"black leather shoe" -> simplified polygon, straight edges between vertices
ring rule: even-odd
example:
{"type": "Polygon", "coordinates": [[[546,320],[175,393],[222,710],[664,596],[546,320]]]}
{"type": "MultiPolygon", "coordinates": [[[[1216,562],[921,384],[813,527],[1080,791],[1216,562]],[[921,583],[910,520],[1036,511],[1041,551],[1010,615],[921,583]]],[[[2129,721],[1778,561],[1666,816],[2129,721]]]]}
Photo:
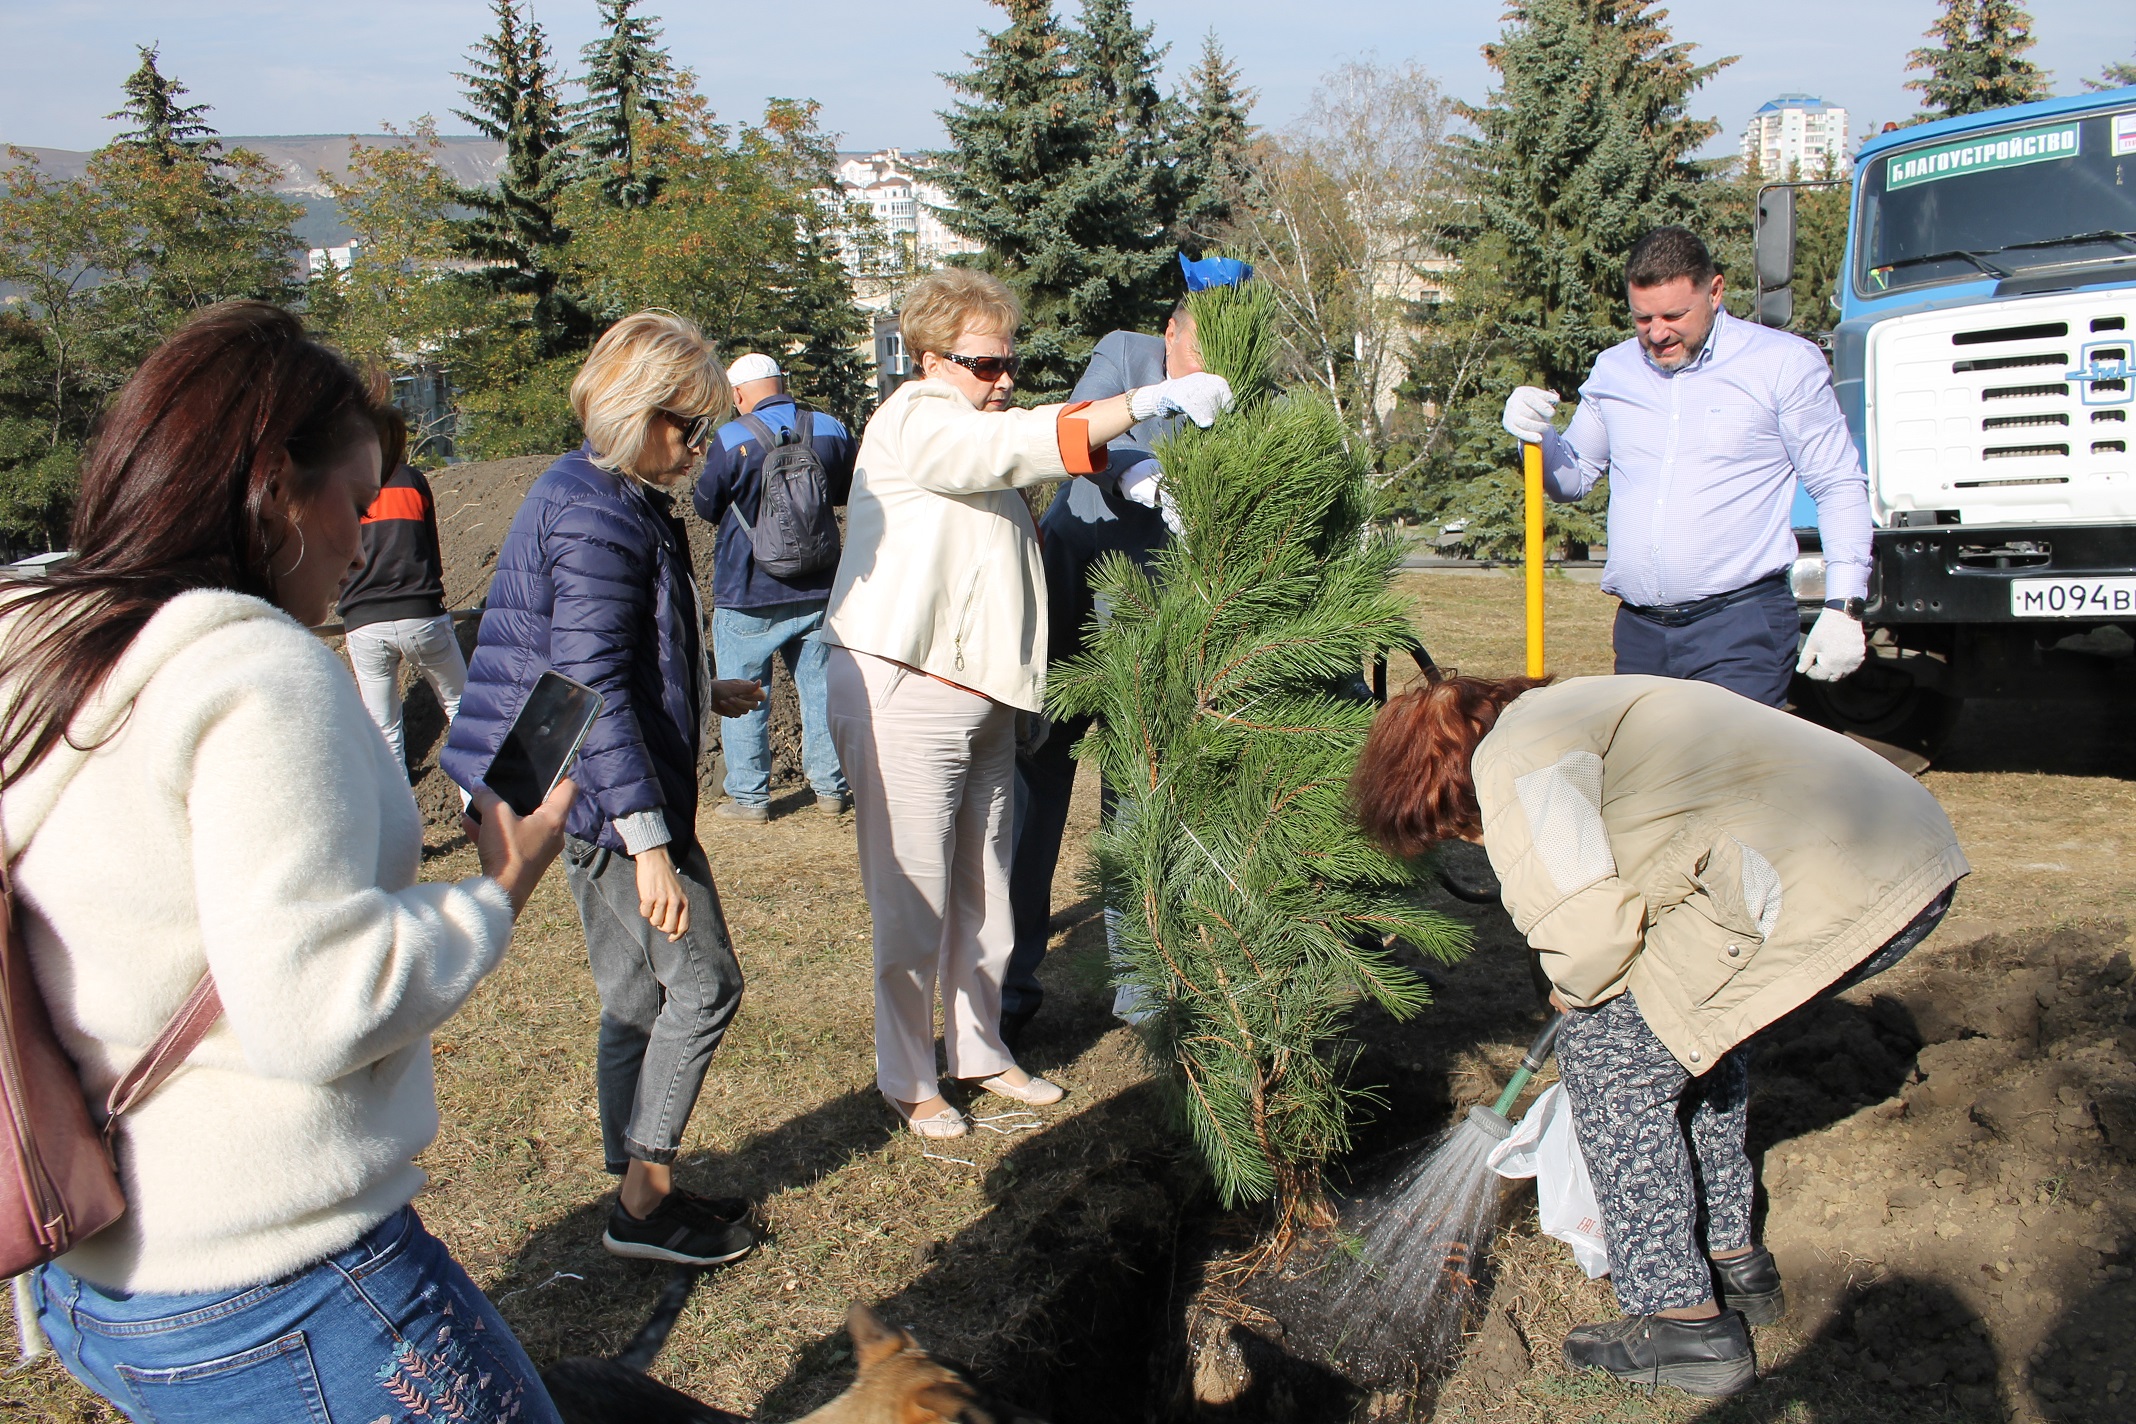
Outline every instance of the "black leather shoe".
{"type": "Polygon", "coordinates": [[[1748,1325],[1768,1325],[1776,1323],[1784,1316],[1786,1308],[1782,1280],[1770,1252],[1760,1246],[1745,1256],[1711,1262],[1721,1306],[1741,1312],[1748,1325]]]}
{"type": "Polygon", "coordinates": [[[1568,1364],[1578,1368],[1602,1370],[1624,1381],[1652,1386],[1668,1385],[1700,1397],[1723,1397],[1741,1392],[1756,1383],[1756,1370],[1748,1331],[1739,1312],[1724,1309],[1714,1319],[1687,1321],[1649,1315],[1580,1326],[1569,1332],[1561,1349],[1568,1364]]]}

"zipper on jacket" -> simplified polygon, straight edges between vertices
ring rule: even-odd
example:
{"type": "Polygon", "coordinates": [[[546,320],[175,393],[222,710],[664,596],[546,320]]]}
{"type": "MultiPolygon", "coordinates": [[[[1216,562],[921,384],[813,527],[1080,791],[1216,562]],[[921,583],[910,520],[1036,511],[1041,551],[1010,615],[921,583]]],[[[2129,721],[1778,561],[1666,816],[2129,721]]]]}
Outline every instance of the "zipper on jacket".
{"type": "Polygon", "coordinates": [[[969,633],[979,591],[987,561],[983,559],[974,571],[966,596],[953,646],[955,668],[960,671],[964,670],[965,662],[962,650],[966,638],[969,633]]]}

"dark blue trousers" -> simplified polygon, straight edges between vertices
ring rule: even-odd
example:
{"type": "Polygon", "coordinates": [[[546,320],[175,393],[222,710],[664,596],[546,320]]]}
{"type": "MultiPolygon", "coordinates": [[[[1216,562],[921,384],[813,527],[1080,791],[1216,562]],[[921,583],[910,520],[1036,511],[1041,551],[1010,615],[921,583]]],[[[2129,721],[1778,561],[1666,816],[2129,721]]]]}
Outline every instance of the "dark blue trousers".
{"type": "Polygon", "coordinates": [[[1016,831],[1009,883],[1015,942],[1003,985],[1002,1010],[1004,1024],[1018,1025],[1037,1013],[1044,996],[1037,975],[1049,947],[1052,887],[1073,792],[1076,765],[1071,751],[1091,725],[1088,717],[1054,723],[1046,740],[1034,753],[1018,755],[1016,831]]]}
{"type": "Polygon", "coordinates": [[[1719,605],[1679,623],[1675,612],[1620,605],[1614,627],[1615,672],[1704,681],[1729,688],[1766,705],[1784,709],[1798,654],[1801,632],[1799,608],[1784,579],[1774,579],[1749,588],[1737,601],[1708,600],[1719,605]]]}

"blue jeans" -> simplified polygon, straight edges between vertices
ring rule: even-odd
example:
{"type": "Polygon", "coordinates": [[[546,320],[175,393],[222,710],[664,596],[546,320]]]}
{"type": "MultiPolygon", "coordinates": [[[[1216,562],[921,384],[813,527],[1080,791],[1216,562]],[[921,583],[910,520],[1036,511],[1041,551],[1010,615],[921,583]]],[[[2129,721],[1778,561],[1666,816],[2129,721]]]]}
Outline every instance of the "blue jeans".
{"type": "Polygon", "coordinates": [[[413,1418],[479,1424],[560,1424],[559,1416],[530,1360],[494,1307],[409,1208],[402,1208],[343,1251],[279,1280],[234,1290],[187,1294],[110,1293],[50,1264],[35,1274],[40,1323],[69,1373],[141,1424],[342,1424],[413,1418]]]}
{"type": "Polygon", "coordinates": [[[726,764],[725,793],[740,805],[767,806],[770,785],[769,690],[774,657],[783,655],[797,692],[802,720],[804,773],[818,796],[844,798],[849,790],[829,731],[826,711],[825,648],[819,637],[827,604],[818,600],[743,609],[716,608],[711,621],[717,677],[761,682],[768,694],[763,705],[742,717],[721,719],[721,741],[726,764]]]}

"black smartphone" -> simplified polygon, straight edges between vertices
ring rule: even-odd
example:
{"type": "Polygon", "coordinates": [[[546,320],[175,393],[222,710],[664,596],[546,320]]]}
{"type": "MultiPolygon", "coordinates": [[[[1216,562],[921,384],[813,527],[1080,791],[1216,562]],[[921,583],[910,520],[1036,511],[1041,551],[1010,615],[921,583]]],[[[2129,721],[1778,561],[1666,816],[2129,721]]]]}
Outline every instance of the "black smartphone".
{"type": "Polygon", "coordinates": [[[525,817],[538,808],[568,769],[602,708],[602,697],[593,689],[552,671],[545,671],[535,684],[484,776],[484,783],[518,814],[525,817]]]}

